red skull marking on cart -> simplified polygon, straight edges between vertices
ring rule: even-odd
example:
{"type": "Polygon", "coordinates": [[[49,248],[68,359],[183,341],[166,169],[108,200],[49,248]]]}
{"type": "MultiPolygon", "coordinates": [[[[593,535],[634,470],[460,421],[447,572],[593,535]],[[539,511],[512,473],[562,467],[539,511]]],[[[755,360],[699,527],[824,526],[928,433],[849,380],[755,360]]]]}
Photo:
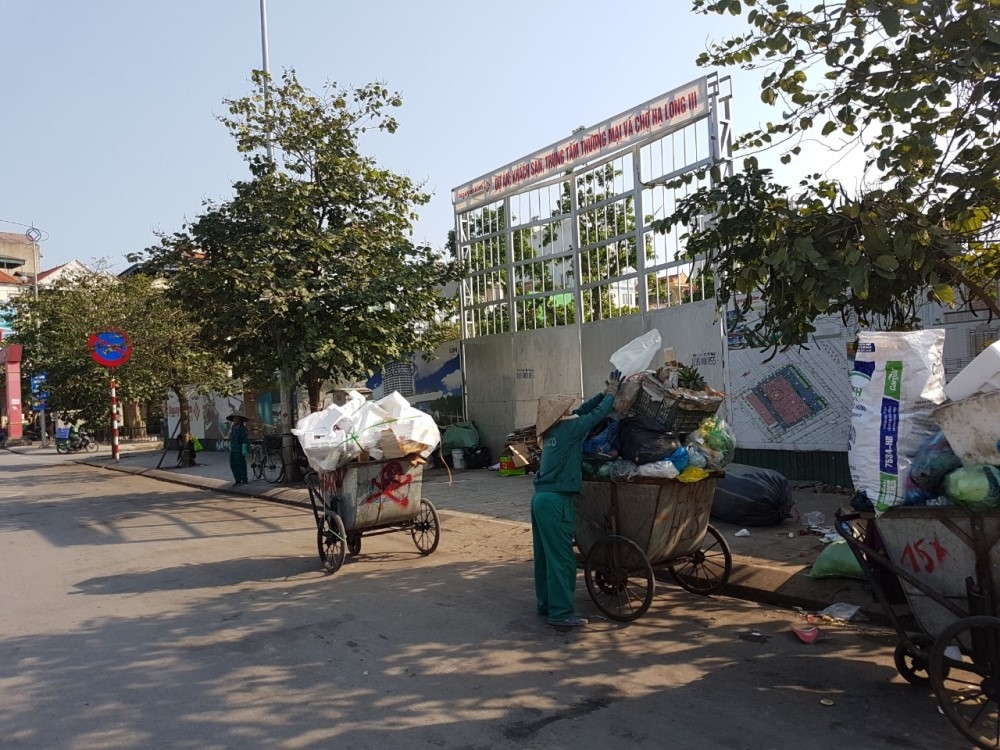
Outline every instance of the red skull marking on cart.
{"type": "Polygon", "coordinates": [[[411,474],[404,474],[400,462],[393,462],[385,465],[382,470],[380,476],[371,480],[372,488],[365,500],[366,505],[375,502],[382,496],[404,508],[409,505],[409,498],[406,493],[401,496],[397,494],[400,489],[410,484],[413,478],[411,474]]]}

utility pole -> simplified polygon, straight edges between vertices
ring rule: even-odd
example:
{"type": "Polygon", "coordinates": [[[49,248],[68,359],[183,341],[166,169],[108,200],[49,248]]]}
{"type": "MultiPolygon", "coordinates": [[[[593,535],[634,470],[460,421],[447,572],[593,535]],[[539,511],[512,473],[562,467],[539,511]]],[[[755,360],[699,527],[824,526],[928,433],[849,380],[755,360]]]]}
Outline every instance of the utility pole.
{"type": "MultiPolygon", "coordinates": [[[[32,226],[25,232],[25,236],[31,241],[33,247],[34,295],[36,306],[35,316],[36,338],[36,357],[41,354],[41,347],[40,330],[38,316],[38,303],[39,293],[38,280],[40,268],[40,253],[38,243],[41,237],[41,231],[32,226]]],[[[39,410],[40,428],[39,434],[41,447],[46,447],[48,442],[46,428],[46,421],[45,408],[39,410]]]]}

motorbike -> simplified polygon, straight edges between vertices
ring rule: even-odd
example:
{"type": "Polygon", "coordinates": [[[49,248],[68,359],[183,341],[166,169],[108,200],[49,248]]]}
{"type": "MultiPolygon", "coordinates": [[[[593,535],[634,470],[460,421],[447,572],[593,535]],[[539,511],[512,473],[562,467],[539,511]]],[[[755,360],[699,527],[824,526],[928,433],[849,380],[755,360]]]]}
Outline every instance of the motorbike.
{"type": "Polygon", "coordinates": [[[63,454],[79,452],[95,452],[99,450],[99,444],[91,439],[85,430],[81,430],[77,436],[72,436],[64,438],[57,437],[55,443],[57,453],[63,454]]]}

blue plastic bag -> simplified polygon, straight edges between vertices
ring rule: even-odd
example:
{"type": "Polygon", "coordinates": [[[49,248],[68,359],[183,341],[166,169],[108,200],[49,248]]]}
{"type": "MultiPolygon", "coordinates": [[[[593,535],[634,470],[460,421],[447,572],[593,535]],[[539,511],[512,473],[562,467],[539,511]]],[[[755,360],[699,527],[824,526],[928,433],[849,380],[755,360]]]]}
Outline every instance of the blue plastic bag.
{"type": "Polygon", "coordinates": [[[583,457],[592,459],[596,458],[613,459],[618,457],[618,436],[620,421],[609,419],[597,427],[593,433],[583,442],[583,457]]]}

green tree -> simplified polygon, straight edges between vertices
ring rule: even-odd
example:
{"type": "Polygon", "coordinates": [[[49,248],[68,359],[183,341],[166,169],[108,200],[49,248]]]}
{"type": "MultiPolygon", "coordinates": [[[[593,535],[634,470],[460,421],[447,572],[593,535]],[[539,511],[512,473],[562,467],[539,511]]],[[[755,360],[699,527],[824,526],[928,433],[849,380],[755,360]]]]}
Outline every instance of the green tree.
{"type": "Polygon", "coordinates": [[[346,91],[330,83],[319,96],[301,87],[293,71],[285,72],[280,85],[272,85],[263,72],[254,71],[254,94],[227,102],[230,114],[220,117],[248,162],[252,178],[235,184],[233,199],[220,203],[208,202],[199,217],[143,254],[151,261],[150,268],[168,271],[173,298],[199,320],[203,336],[233,367],[236,374],[254,383],[266,382],[274,371],[292,369],[298,382],[308,389],[311,409],[321,408],[321,385],[328,380],[356,379],[418,349],[433,349],[448,333],[442,321],[454,308],[454,299],[443,296],[442,287],[461,278],[459,263],[448,262],[430,248],[415,246],[407,240],[417,208],[429,198],[410,178],[393,173],[359,152],[359,138],[368,128],[393,133],[398,125],[389,112],[402,104],[398,96],[377,83],[346,91]],[[268,145],[273,149],[273,161],[265,152],[268,145]]]}
{"type": "Polygon", "coordinates": [[[814,329],[812,322],[820,314],[856,315],[863,324],[901,330],[917,324],[916,307],[925,298],[947,304],[977,302],[999,316],[996,279],[1000,273],[1000,249],[996,234],[1000,202],[1000,149],[997,142],[1000,118],[1000,3],[992,0],[853,0],[817,4],[811,10],[797,11],[781,0],[693,0],[695,12],[746,15],[747,32],[713,45],[697,61],[704,66],[737,66],[764,71],[760,99],[780,109],[782,117],[740,137],[736,148],[750,151],[738,172],[724,179],[716,166],[712,184],[679,201],[676,213],[656,224],[664,232],[679,223],[688,227],[687,250],[691,256],[704,254],[719,271],[714,287],[723,304],[735,296],[761,292],[765,306],[757,327],[764,340],[803,344],[814,329]],[[864,154],[863,187],[851,190],[818,170],[793,188],[774,182],[771,170],[761,168],[754,151],[774,149],[785,164],[800,156],[805,139],[818,135],[827,145],[834,136],[840,139],[830,153],[830,166],[850,147],[864,154]]]}
{"type": "Polygon", "coordinates": [[[52,286],[40,287],[37,301],[32,294],[21,294],[10,301],[15,331],[12,341],[23,345],[23,371],[26,376],[46,373],[50,408],[57,414],[79,418],[95,424],[108,424],[110,378],[115,376],[119,401],[161,403],[168,389],[177,395],[181,409],[181,432],[190,431],[188,397],[191,390],[228,392],[233,387],[225,365],[211,352],[200,345],[197,325],[165,295],[162,285],[143,275],[120,278],[102,271],[58,279],[52,286]],[[91,359],[87,340],[92,334],[115,329],[127,333],[134,349],[129,361],[111,371],[91,359]]]}

